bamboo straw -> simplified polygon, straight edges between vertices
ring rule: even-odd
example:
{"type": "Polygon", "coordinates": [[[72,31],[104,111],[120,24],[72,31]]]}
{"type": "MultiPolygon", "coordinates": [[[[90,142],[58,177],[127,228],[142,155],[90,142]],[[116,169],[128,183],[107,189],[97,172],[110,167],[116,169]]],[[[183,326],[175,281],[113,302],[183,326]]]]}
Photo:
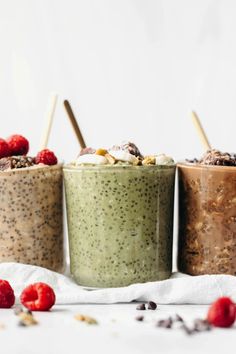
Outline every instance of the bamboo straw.
{"type": "Polygon", "coordinates": [[[198,134],[202,144],[205,150],[210,150],[211,148],[211,146],[208,139],[206,134],[203,128],[199,118],[196,112],[192,111],[191,114],[192,120],[198,134]]]}
{"type": "Polygon", "coordinates": [[[76,135],[78,141],[81,147],[81,149],[86,148],[86,145],[83,136],[81,132],[78,124],[74,114],[72,110],[71,106],[68,100],[65,100],[64,103],[65,108],[71,123],[74,131],[76,135]]]}
{"type": "Polygon", "coordinates": [[[51,94],[49,101],[48,108],[46,114],[46,124],[45,128],[43,132],[40,146],[40,150],[47,148],[48,143],[52,125],[53,120],[56,106],[58,96],[55,94],[51,94]]]}

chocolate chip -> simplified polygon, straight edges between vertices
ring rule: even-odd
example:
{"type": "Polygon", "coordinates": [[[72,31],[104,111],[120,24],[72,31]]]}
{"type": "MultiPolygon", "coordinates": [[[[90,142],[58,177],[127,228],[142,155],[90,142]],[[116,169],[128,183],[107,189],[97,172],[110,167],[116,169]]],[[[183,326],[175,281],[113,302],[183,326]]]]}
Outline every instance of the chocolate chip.
{"type": "Polygon", "coordinates": [[[144,320],[144,316],[137,316],[135,319],[138,321],[143,321],[144,320]]]}
{"type": "Polygon", "coordinates": [[[197,319],[194,322],[194,330],[197,332],[207,331],[211,330],[211,327],[207,320],[197,319]]]}
{"type": "Polygon", "coordinates": [[[10,169],[21,168],[32,166],[34,165],[34,160],[32,157],[24,156],[10,156],[12,157],[1,158],[0,161],[0,170],[2,171],[10,169]]]}
{"type": "Polygon", "coordinates": [[[183,318],[177,314],[176,313],[175,320],[175,321],[180,322],[184,322],[183,318]]]}
{"type": "Polygon", "coordinates": [[[146,310],[146,307],[144,303],[140,304],[136,307],[136,310],[146,310]]]}
{"type": "Polygon", "coordinates": [[[26,326],[25,322],[21,321],[19,321],[18,324],[18,326],[25,327],[26,327],[26,326]]]}
{"type": "Polygon", "coordinates": [[[157,308],[157,304],[155,302],[151,301],[149,301],[148,304],[148,309],[153,310],[155,310],[157,308]]]}
{"type": "Polygon", "coordinates": [[[185,324],[184,324],[180,327],[187,333],[185,334],[192,335],[193,334],[195,330],[190,328],[185,324]]]}
{"type": "Polygon", "coordinates": [[[172,328],[173,322],[172,318],[170,316],[169,318],[160,320],[157,323],[157,327],[167,328],[169,328],[167,329],[172,328]]]}

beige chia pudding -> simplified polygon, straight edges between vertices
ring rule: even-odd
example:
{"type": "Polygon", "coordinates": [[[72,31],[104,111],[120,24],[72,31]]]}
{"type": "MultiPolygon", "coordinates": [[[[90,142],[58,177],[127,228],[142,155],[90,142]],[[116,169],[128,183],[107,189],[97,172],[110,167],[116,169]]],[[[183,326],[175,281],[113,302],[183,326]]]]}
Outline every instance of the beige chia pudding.
{"type": "Polygon", "coordinates": [[[193,275],[208,274],[229,274],[236,275],[236,154],[223,153],[217,150],[210,150],[199,160],[188,161],[185,163],[178,164],[179,188],[179,236],[178,267],[180,271],[193,275]]]}
{"type": "MultiPolygon", "coordinates": [[[[42,151],[35,157],[23,155],[9,156],[0,158],[0,262],[17,262],[41,266],[56,271],[63,271],[63,245],[62,212],[62,165],[57,163],[57,159],[53,153],[47,149],[42,151]]],[[[1,155],[1,140],[0,142],[0,157],[1,155]]]]}
{"type": "Polygon", "coordinates": [[[102,149],[95,150],[91,149],[82,150],[75,163],[65,166],[64,173],[68,222],[71,272],[74,278],[79,284],[90,287],[113,287],[129,285],[133,283],[144,282],[166,279],[170,276],[172,268],[172,249],[173,207],[175,164],[171,158],[163,154],[154,156],[143,157],[134,144],[128,143],[120,146],[116,146],[108,150],[102,149]]]}

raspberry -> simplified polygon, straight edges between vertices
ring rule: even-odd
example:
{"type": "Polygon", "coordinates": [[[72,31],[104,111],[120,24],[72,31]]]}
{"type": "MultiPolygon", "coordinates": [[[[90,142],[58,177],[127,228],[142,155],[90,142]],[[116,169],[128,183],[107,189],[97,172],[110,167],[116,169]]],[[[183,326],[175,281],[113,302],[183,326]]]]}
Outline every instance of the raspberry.
{"type": "Polygon", "coordinates": [[[0,308],[10,308],[14,305],[15,299],[14,291],[13,290],[8,281],[4,280],[0,280],[0,308]]]}
{"type": "Polygon", "coordinates": [[[236,309],[235,305],[230,298],[226,297],[222,297],[218,299],[210,306],[210,307],[208,311],[207,318],[208,322],[212,325],[216,327],[230,327],[235,321],[236,313],[236,309]]]}
{"type": "Polygon", "coordinates": [[[8,144],[5,140],[0,138],[0,158],[7,157],[9,157],[11,154],[8,144]]]}
{"type": "Polygon", "coordinates": [[[57,164],[57,158],[53,152],[48,149],[44,149],[37,154],[36,159],[36,164],[42,163],[46,165],[53,165],[57,164]]]}
{"type": "Polygon", "coordinates": [[[8,144],[11,154],[11,156],[25,155],[28,153],[29,147],[29,143],[27,139],[20,135],[12,135],[6,140],[8,144]]]}
{"type": "Polygon", "coordinates": [[[25,288],[22,292],[20,298],[22,304],[27,308],[32,311],[48,311],[55,303],[55,298],[56,300],[55,294],[52,288],[48,285],[45,283],[39,282],[30,285],[25,288]]]}

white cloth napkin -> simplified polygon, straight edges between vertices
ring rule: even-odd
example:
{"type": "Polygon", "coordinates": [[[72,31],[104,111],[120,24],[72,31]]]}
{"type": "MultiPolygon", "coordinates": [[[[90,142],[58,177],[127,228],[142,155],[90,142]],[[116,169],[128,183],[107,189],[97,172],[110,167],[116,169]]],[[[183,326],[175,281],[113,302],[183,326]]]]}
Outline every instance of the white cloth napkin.
{"type": "Polygon", "coordinates": [[[162,281],[150,282],[142,284],[134,284],[126,287],[89,290],[77,285],[72,279],[61,274],[40,267],[15,263],[2,263],[0,266],[0,279],[4,279],[9,281],[15,292],[16,298],[16,302],[19,302],[19,296],[24,287],[35,282],[44,282],[52,286],[56,294],[57,304],[101,303],[106,304],[136,301],[154,301],[160,304],[210,304],[217,298],[221,296],[228,296],[236,301],[236,277],[228,275],[215,275],[193,276],[184,275],[179,273],[174,273],[170,279],[162,281]]]}

